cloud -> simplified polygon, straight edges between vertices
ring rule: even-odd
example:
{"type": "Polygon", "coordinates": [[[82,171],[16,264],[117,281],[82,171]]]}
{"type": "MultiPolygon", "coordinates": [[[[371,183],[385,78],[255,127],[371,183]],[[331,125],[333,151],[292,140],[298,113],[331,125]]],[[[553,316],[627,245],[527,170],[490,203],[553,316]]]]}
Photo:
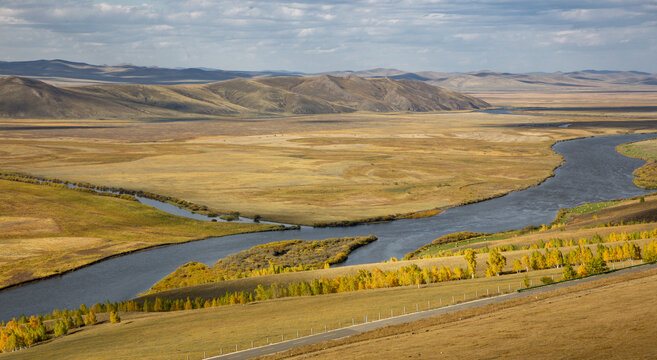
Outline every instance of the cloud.
{"type": "Polygon", "coordinates": [[[546,71],[588,68],[591,50],[596,52],[595,60],[608,68],[626,68],[630,63],[619,60],[618,52],[634,60],[633,69],[656,72],[657,44],[657,6],[653,0],[620,1],[608,0],[569,2],[562,1],[490,0],[366,0],[319,2],[312,0],[193,0],[171,1],[123,0],[57,0],[3,0],[0,6],[0,45],[5,59],[63,58],[94,63],[108,62],[181,67],[208,67],[242,69],[289,69],[309,72],[374,67],[396,67],[410,70],[471,71],[482,65],[501,71],[546,71]],[[416,54],[438,55],[420,57],[416,54]]]}

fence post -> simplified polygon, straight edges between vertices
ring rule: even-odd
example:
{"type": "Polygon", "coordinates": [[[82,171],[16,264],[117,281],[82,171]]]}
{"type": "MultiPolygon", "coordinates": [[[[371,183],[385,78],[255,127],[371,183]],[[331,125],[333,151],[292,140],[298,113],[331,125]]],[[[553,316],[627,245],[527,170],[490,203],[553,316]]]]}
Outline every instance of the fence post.
{"type": "Polygon", "coordinates": [[[297,330],[297,338],[299,338],[299,330],[297,330]]]}
{"type": "Polygon", "coordinates": [[[238,344],[237,343],[235,347],[236,351],[235,349],[236,353],[238,350],[238,344]]]}
{"type": "Polygon", "coordinates": [[[254,341],[251,341],[252,348],[251,346],[252,350],[254,347],[254,341]]]}
{"type": "Polygon", "coordinates": [[[466,293],[464,293],[464,302],[466,299],[466,293]]]}
{"type": "Polygon", "coordinates": [[[431,309],[430,300],[428,300],[427,304],[428,303],[427,309],[429,309],[427,310],[431,309]]]}
{"type": "Polygon", "coordinates": [[[327,332],[327,326],[325,323],[325,332],[327,332]]]}
{"type": "Polygon", "coordinates": [[[403,310],[403,314],[406,314],[406,308],[404,305],[403,310]]]}
{"type": "Polygon", "coordinates": [[[220,346],[220,355],[223,355],[223,348],[224,347],[220,346]]]}
{"type": "Polygon", "coordinates": [[[508,290],[510,293],[511,289],[511,284],[508,284],[508,290]]]}
{"type": "Polygon", "coordinates": [[[355,325],[355,320],[356,319],[352,318],[352,326],[355,325]]]}
{"type": "Polygon", "coordinates": [[[378,320],[381,320],[381,312],[379,312],[378,316],[378,320]]]}
{"type": "Polygon", "coordinates": [[[267,336],[266,341],[266,343],[269,344],[269,339],[267,336]]]}
{"type": "Polygon", "coordinates": [[[498,286],[498,294],[500,294],[501,293],[500,288],[500,286],[498,286]]]}
{"type": "Polygon", "coordinates": [[[453,305],[455,302],[455,298],[456,297],[452,296],[452,301],[453,305]]]}
{"type": "Polygon", "coordinates": [[[284,341],[284,334],[282,334],[281,337],[281,341],[284,341]]]}
{"type": "Polygon", "coordinates": [[[365,318],[365,323],[369,322],[368,321],[368,316],[366,313],[365,318]]]}
{"type": "Polygon", "coordinates": [[[419,304],[416,303],[416,312],[419,312],[419,304]]]}
{"type": "Polygon", "coordinates": [[[487,287],[486,292],[487,297],[489,294],[489,290],[487,287]]]}

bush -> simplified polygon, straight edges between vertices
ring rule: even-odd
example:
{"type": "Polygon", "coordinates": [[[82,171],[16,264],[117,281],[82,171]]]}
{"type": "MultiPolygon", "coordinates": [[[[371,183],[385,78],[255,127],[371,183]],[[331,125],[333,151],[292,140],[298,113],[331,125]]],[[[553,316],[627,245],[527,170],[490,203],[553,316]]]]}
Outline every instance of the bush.
{"type": "Polygon", "coordinates": [[[540,279],[543,284],[550,284],[554,283],[554,281],[552,277],[546,277],[548,276],[544,277],[543,277],[540,279]]]}

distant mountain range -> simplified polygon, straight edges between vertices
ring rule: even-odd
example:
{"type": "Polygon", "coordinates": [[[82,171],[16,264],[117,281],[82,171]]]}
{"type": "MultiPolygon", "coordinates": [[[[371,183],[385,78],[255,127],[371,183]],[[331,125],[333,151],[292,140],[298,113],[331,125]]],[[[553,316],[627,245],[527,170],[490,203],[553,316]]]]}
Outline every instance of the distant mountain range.
{"type": "Polygon", "coordinates": [[[39,61],[0,62],[0,75],[13,75],[34,78],[56,84],[69,84],[73,85],[107,83],[172,85],[179,84],[208,83],[239,78],[253,78],[283,76],[296,76],[301,77],[322,75],[341,76],[354,75],[365,78],[384,78],[422,81],[429,84],[461,92],[518,91],[594,91],[617,90],[625,91],[648,90],[653,91],[657,90],[657,75],[633,71],[605,71],[587,70],[572,72],[512,74],[489,71],[479,71],[466,73],[418,72],[410,72],[394,69],[375,69],[360,71],[338,71],[319,74],[306,74],[297,72],[275,71],[231,71],[202,68],[174,69],[128,65],[110,66],[79,63],[62,60],[37,60],[39,61]]]}
{"type": "Polygon", "coordinates": [[[11,118],[39,118],[104,119],[108,118],[137,119],[177,118],[276,114],[298,114],[343,113],[359,111],[384,112],[414,112],[448,110],[465,110],[489,107],[487,103],[479,99],[417,81],[384,78],[366,79],[353,75],[342,77],[322,75],[311,77],[297,77],[293,76],[246,79],[239,78],[204,84],[166,85],[113,84],[59,87],[31,78],[12,76],[0,77],[0,117],[11,118]]]}

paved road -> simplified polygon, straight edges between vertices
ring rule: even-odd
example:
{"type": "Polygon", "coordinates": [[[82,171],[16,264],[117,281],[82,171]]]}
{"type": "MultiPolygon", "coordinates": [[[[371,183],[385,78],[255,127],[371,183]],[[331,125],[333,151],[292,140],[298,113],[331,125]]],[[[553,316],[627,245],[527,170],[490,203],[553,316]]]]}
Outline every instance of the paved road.
{"type": "Polygon", "coordinates": [[[525,297],[554,290],[570,287],[588,282],[657,268],[657,264],[648,265],[635,267],[610,273],[533,289],[521,292],[516,292],[488,298],[480,299],[449,306],[402,315],[343,328],[300,338],[281,342],[260,347],[235,352],[228,354],[207,358],[207,360],[242,360],[264,355],[273,354],[301,346],[313,344],[325,341],[338,339],[387,326],[411,322],[453,312],[525,297]]]}

